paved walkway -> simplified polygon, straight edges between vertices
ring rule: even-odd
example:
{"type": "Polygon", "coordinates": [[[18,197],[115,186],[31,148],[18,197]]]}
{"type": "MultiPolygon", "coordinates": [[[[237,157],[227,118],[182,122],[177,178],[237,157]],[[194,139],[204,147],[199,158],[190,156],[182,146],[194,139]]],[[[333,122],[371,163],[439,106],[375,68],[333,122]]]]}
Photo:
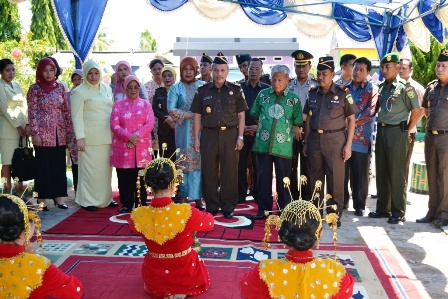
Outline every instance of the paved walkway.
{"type": "MultiPolygon", "coordinates": [[[[426,214],[428,196],[408,192],[408,200],[412,203],[407,206],[406,223],[395,225],[388,224],[386,219],[371,219],[366,216],[362,217],[355,216],[352,208],[345,211],[342,220],[342,226],[338,231],[338,241],[342,244],[366,244],[372,248],[386,248],[396,255],[400,262],[402,268],[408,268],[414,277],[411,277],[419,288],[428,294],[426,298],[448,298],[448,288],[447,284],[448,270],[448,261],[445,257],[448,249],[448,230],[443,231],[430,224],[418,224],[414,221],[426,214]]],[[[73,213],[79,208],[74,201],[74,192],[70,189],[69,198],[66,202],[69,206],[68,210],[57,209],[48,201],[50,212],[40,212],[44,231],[52,227],[73,213]]],[[[414,149],[413,161],[424,161],[423,150],[423,143],[417,143],[414,149]]],[[[376,200],[369,197],[367,201],[367,212],[375,210],[376,200]]],[[[324,231],[322,242],[332,242],[332,234],[329,229],[324,231]]],[[[374,183],[370,188],[371,193],[376,193],[374,183]]],[[[117,175],[113,174],[114,181],[117,175]]]]}

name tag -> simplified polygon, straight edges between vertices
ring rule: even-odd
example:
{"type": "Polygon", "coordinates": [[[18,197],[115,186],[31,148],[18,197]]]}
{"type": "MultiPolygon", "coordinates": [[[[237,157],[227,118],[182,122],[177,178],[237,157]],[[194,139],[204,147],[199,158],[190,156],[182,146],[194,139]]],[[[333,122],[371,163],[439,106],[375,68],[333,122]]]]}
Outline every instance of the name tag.
{"type": "Polygon", "coordinates": [[[212,96],[207,96],[203,98],[204,101],[212,99],[212,96]]]}

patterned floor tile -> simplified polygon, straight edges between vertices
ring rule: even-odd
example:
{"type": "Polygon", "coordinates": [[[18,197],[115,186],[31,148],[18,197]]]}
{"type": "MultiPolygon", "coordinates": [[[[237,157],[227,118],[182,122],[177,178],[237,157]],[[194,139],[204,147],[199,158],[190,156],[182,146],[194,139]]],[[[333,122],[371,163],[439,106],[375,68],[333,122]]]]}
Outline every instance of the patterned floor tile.
{"type": "Polygon", "coordinates": [[[86,254],[91,255],[91,254],[98,255],[104,255],[114,246],[111,244],[103,244],[89,243],[85,243],[87,244],[82,244],[81,246],[74,250],[73,254],[77,254],[82,255],[86,254]]]}
{"type": "MultiPolygon", "coordinates": [[[[43,250],[45,255],[48,254],[63,254],[65,253],[73,247],[77,243],[56,243],[44,242],[43,245],[43,250]]],[[[39,253],[41,253],[40,247],[39,249],[35,250],[39,253]]]]}
{"type": "Polygon", "coordinates": [[[259,249],[259,248],[251,246],[247,246],[247,247],[238,248],[237,258],[235,259],[240,260],[248,260],[256,262],[267,259],[271,258],[271,252],[259,249]]]}
{"type": "Polygon", "coordinates": [[[128,245],[123,245],[113,254],[116,256],[127,256],[144,257],[147,253],[148,251],[146,245],[134,244],[126,244],[128,245]]]}
{"type": "Polygon", "coordinates": [[[230,260],[231,258],[233,249],[224,247],[220,248],[214,247],[209,247],[203,246],[201,251],[199,254],[200,257],[204,259],[213,259],[230,260]]]}

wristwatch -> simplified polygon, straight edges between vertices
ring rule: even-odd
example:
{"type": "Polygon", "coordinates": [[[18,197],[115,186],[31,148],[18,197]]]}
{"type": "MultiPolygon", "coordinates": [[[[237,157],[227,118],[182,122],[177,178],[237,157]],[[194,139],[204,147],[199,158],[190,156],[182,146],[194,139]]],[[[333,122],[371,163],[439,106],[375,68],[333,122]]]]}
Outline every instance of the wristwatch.
{"type": "Polygon", "coordinates": [[[244,136],[238,136],[237,139],[239,139],[244,140],[244,136]]]}

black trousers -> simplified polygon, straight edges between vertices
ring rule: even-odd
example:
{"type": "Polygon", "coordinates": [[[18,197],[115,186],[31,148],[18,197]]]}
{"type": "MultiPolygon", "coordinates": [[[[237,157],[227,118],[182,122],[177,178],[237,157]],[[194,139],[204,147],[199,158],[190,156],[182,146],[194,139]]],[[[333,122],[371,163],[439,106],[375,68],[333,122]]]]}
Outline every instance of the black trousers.
{"type": "Polygon", "coordinates": [[[300,160],[300,176],[305,175],[307,178],[308,183],[301,186],[301,191],[302,199],[309,200],[311,196],[311,188],[309,182],[309,166],[307,162],[307,157],[302,154],[303,148],[302,140],[298,141],[294,139],[293,142],[292,170],[290,176],[290,182],[291,180],[290,188],[293,199],[295,200],[299,199],[299,181],[300,177],[298,175],[298,164],[300,160]]]}
{"type": "Polygon", "coordinates": [[[243,148],[239,151],[238,172],[238,201],[240,202],[245,201],[247,194],[248,184],[247,177],[248,161],[250,157],[252,161],[251,165],[252,169],[251,173],[253,174],[251,178],[252,184],[253,182],[252,193],[255,201],[257,201],[257,196],[256,169],[256,162],[255,153],[252,152],[252,148],[254,144],[255,140],[255,136],[245,135],[244,138],[244,144],[243,148]]]}
{"type": "Polygon", "coordinates": [[[38,194],[38,199],[54,199],[57,197],[67,197],[66,159],[66,148],[64,144],[63,146],[47,147],[35,147],[35,152],[36,168],[37,168],[35,180],[35,190],[38,194]]]}
{"type": "MultiPolygon", "coordinates": [[[[346,166],[345,178],[344,187],[344,191],[345,195],[349,194],[348,189],[348,184],[350,180],[350,187],[352,191],[353,205],[354,210],[365,210],[366,199],[368,194],[369,177],[370,153],[363,153],[352,151],[352,155],[350,159],[345,162],[346,166]]],[[[349,196],[344,198],[344,206],[348,204],[349,196]]]]}
{"type": "Polygon", "coordinates": [[[278,199],[278,205],[277,209],[283,209],[291,201],[291,197],[287,188],[284,187],[283,178],[289,176],[291,169],[291,159],[283,158],[267,154],[261,154],[257,153],[256,155],[257,167],[258,199],[258,212],[271,211],[273,208],[272,183],[273,163],[275,166],[276,184],[276,188],[278,199]]]}
{"type": "MultiPolygon", "coordinates": [[[[138,171],[143,168],[116,168],[118,183],[120,199],[121,204],[126,208],[131,209],[138,206],[139,202],[137,195],[137,190],[136,186],[138,171]]],[[[140,177],[140,197],[142,206],[146,206],[147,197],[147,193],[144,182],[143,177],[140,177]]]]}
{"type": "Polygon", "coordinates": [[[203,197],[206,203],[206,207],[208,211],[217,211],[220,207],[223,212],[233,212],[238,200],[238,160],[239,152],[235,149],[238,133],[236,128],[221,131],[203,128],[201,132],[200,142],[201,162],[202,189],[203,197]],[[218,188],[220,185],[220,194],[218,194],[218,188]]]}
{"type": "Polygon", "coordinates": [[[164,157],[165,158],[169,158],[171,155],[171,159],[174,163],[176,160],[176,154],[174,154],[175,150],[176,150],[175,139],[175,131],[174,129],[170,129],[167,133],[162,135],[158,133],[158,140],[160,155],[164,157]],[[163,143],[167,143],[167,149],[166,149],[163,154],[163,143]]]}

